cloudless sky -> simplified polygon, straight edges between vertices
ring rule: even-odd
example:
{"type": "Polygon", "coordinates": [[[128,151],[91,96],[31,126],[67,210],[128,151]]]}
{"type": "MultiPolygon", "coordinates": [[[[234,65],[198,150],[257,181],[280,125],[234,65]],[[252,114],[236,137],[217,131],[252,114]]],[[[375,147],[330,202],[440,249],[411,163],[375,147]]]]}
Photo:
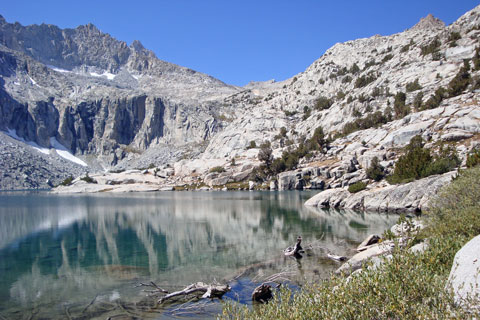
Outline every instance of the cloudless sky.
{"type": "Polygon", "coordinates": [[[467,11],[479,5],[479,1],[461,0],[406,0],[402,1],[384,0],[265,0],[244,0],[240,1],[226,0],[172,0],[132,1],[88,0],[76,1],[54,0],[5,0],[0,2],[0,13],[10,23],[17,21],[23,25],[47,23],[57,25],[62,28],[74,28],[79,25],[93,23],[102,31],[130,44],[135,39],[140,40],[145,47],[153,51],[161,59],[211,75],[229,84],[244,85],[250,81],[283,80],[303,71],[335,43],[378,34],[387,35],[407,30],[430,12],[449,25],[467,11]]]}

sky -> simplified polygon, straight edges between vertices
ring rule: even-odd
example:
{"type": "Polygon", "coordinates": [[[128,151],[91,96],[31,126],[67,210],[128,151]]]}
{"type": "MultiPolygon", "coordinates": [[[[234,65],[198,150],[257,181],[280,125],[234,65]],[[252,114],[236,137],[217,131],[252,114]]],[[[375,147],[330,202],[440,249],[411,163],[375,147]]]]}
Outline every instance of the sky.
{"type": "Polygon", "coordinates": [[[0,1],[0,13],[9,23],[18,22],[23,25],[47,23],[56,25],[62,28],[72,28],[92,22],[102,31],[130,44],[134,40],[139,40],[146,48],[151,50],[161,59],[211,75],[229,84],[242,86],[251,81],[284,80],[303,71],[335,43],[377,35],[389,35],[406,30],[430,13],[444,21],[448,26],[467,11],[479,5],[480,1],[460,0],[405,0],[401,1],[385,0],[296,0],[244,0],[240,1],[226,0],[182,0],[132,1],[88,0],[76,1],[54,0],[35,1],[28,0],[0,1]]]}

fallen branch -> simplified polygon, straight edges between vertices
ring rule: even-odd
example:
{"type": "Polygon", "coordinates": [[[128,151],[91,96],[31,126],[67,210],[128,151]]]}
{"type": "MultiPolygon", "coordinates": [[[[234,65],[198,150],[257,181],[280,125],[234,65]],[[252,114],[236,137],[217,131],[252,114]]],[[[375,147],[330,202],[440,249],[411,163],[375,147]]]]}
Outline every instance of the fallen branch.
{"type": "Polygon", "coordinates": [[[159,303],[162,303],[167,300],[179,296],[184,296],[192,294],[203,293],[202,298],[212,298],[216,297],[220,298],[227,292],[231,289],[229,285],[216,285],[214,284],[208,285],[202,282],[198,282],[188,286],[182,290],[170,293],[158,300],[159,303]]]}
{"type": "Polygon", "coordinates": [[[340,256],[328,253],[327,256],[329,258],[335,261],[339,261],[342,262],[347,260],[347,257],[343,256],[340,256]]]}
{"type": "Polygon", "coordinates": [[[148,292],[158,292],[156,291],[163,293],[169,293],[168,291],[160,287],[152,281],[151,282],[147,284],[145,283],[141,283],[135,286],[135,288],[140,287],[144,287],[142,286],[148,287],[152,287],[156,289],[157,290],[151,291],[148,292]]]}
{"type": "Polygon", "coordinates": [[[98,296],[98,293],[89,304],[83,309],[81,313],[83,313],[81,314],[85,313],[86,310],[94,303],[98,296]]]}

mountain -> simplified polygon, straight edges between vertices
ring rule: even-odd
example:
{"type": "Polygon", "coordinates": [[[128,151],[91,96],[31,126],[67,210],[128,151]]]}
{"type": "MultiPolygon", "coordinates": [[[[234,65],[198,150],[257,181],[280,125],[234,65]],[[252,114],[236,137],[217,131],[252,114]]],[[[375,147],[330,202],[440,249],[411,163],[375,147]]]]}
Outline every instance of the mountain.
{"type": "MultiPolygon", "coordinates": [[[[56,150],[56,144],[88,163],[91,171],[108,168],[117,164],[129,154],[139,154],[150,148],[157,148],[161,159],[169,161],[181,155],[183,149],[191,149],[190,145],[199,145],[219,130],[218,113],[222,108],[217,102],[218,98],[236,93],[240,89],[228,85],[210,76],[160,60],[138,41],[134,41],[130,46],[103,33],[91,24],[73,29],[63,29],[47,24],[27,26],[8,23],[0,16],[0,100],[0,130],[40,148],[56,150]]],[[[21,187],[45,186],[43,182],[37,185],[27,184],[21,187]]],[[[14,165],[3,167],[6,173],[16,166],[14,165]]]]}
{"type": "Polygon", "coordinates": [[[63,30],[51,25],[23,26],[17,23],[11,24],[0,18],[0,131],[0,141],[13,137],[5,146],[12,144],[32,155],[60,159],[57,155],[72,156],[68,167],[60,165],[45,165],[45,173],[33,182],[24,182],[22,170],[15,167],[15,159],[5,160],[0,176],[13,175],[17,179],[0,178],[2,188],[43,187],[47,178],[54,185],[70,173],[75,177],[84,172],[144,168],[152,164],[161,175],[160,186],[201,185],[224,187],[228,183],[245,184],[258,164],[259,145],[269,141],[275,158],[292,153],[310,139],[318,127],[332,140],[327,151],[311,150],[309,157],[301,156],[286,168],[287,172],[267,178],[281,189],[314,185],[304,175],[326,188],[342,187],[365,179],[365,171],[375,155],[390,172],[404,147],[414,135],[422,135],[432,149],[442,142],[454,145],[462,160],[477,145],[480,122],[478,99],[480,58],[476,52],[480,34],[480,10],[478,6],[449,26],[430,15],[408,30],[392,35],[353,40],[334,45],[304,71],[282,82],[251,83],[242,88],[228,85],[207,75],[160,60],[136,40],[130,46],[102,32],[91,24],[63,30]],[[468,82],[460,81],[462,71],[468,64],[468,82]]]}

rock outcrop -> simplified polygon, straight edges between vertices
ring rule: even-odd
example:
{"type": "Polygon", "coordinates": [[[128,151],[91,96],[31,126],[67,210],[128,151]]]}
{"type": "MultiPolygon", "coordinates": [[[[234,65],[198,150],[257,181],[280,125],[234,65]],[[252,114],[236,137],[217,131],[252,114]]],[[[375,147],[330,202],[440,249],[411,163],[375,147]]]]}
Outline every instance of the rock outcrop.
{"type": "Polygon", "coordinates": [[[457,172],[450,172],[442,175],[438,175],[429,177],[405,184],[397,185],[391,185],[380,183],[370,185],[369,189],[352,194],[348,190],[341,188],[330,189],[319,193],[306,201],[305,206],[316,206],[326,208],[341,208],[372,211],[407,212],[421,211],[427,209],[429,199],[444,185],[450,182],[457,172]]]}
{"type": "Polygon", "coordinates": [[[476,236],[466,244],[456,253],[451,271],[448,280],[447,289],[451,289],[453,290],[455,302],[460,305],[469,309],[480,309],[480,253],[479,249],[480,243],[480,236],[476,236]]]}

